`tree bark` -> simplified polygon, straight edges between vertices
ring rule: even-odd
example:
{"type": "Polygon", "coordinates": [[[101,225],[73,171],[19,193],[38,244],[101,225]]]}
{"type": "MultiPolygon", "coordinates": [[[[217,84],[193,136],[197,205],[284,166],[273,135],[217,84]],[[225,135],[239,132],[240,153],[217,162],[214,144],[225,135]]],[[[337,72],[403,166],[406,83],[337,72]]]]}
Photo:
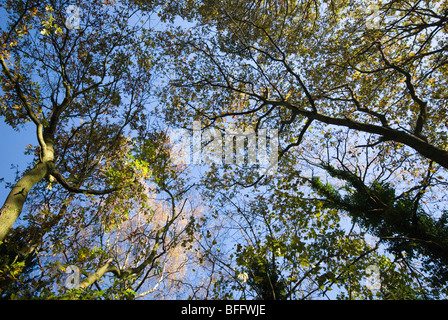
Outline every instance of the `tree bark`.
{"type": "Polygon", "coordinates": [[[28,194],[32,187],[42,180],[48,174],[48,167],[46,163],[40,162],[36,166],[23,175],[21,179],[17,182],[11,190],[5,202],[0,211],[0,241],[3,241],[12,227],[14,223],[21,213],[28,194]]]}
{"type": "Polygon", "coordinates": [[[112,261],[112,259],[109,259],[107,262],[96,271],[88,276],[86,280],[85,280],[80,284],[80,288],[83,289],[84,289],[88,287],[95,282],[101,279],[105,273],[110,272],[110,264],[112,261]]]}

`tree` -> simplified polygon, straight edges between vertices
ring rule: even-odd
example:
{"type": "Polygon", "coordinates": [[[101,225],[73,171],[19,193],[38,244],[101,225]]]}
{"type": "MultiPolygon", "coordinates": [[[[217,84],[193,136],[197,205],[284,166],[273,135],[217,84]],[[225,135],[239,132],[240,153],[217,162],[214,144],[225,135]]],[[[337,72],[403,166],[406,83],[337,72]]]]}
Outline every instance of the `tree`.
{"type": "Polygon", "coordinates": [[[397,196],[394,189],[388,184],[374,181],[371,186],[366,186],[359,177],[354,175],[350,172],[339,170],[332,167],[326,167],[327,171],[334,176],[347,181],[350,192],[347,196],[342,196],[330,185],[324,185],[318,178],[312,179],[312,185],[319,193],[325,197],[328,206],[342,210],[347,211],[353,219],[373,234],[389,244],[390,250],[400,255],[405,253],[409,258],[423,256],[424,265],[423,269],[431,274],[433,283],[437,286],[445,284],[447,280],[447,210],[437,220],[425,212],[419,203],[422,193],[412,198],[408,192],[397,196]]]}
{"type": "Polygon", "coordinates": [[[141,51],[141,35],[137,34],[138,26],[130,26],[129,21],[133,16],[131,9],[122,6],[99,2],[80,5],[81,25],[80,29],[69,29],[66,24],[65,10],[67,6],[66,1],[54,1],[47,4],[34,1],[24,1],[14,2],[6,1],[4,5],[9,19],[7,31],[2,34],[2,54],[1,58],[2,72],[1,82],[2,86],[1,113],[7,123],[16,129],[30,121],[35,126],[38,145],[34,148],[38,160],[23,175],[12,189],[1,210],[0,219],[0,241],[4,240],[13,224],[19,216],[29,193],[34,186],[45,179],[57,182],[69,192],[97,195],[112,193],[130,186],[134,181],[99,181],[95,177],[104,176],[105,167],[115,165],[119,151],[129,143],[127,134],[144,130],[145,120],[143,105],[147,97],[143,90],[151,84],[148,69],[150,64],[148,51],[141,51]]]}
{"type": "MultiPolygon", "coordinates": [[[[7,239],[1,247],[5,250],[12,246],[13,250],[1,256],[10,259],[2,265],[2,275],[8,282],[1,286],[2,296],[10,298],[81,298],[85,299],[98,298],[140,298],[150,294],[156,295],[159,286],[178,281],[185,275],[186,261],[194,265],[190,250],[192,231],[191,220],[197,215],[189,202],[177,172],[171,166],[164,144],[159,144],[160,138],[153,141],[149,140],[139,143],[132,152],[133,156],[123,158],[133,170],[140,183],[132,192],[108,194],[92,198],[65,192],[58,185],[49,190],[45,184],[38,184],[32,192],[33,202],[26,207],[25,224],[12,230],[17,236],[7,239]],[[74,266],[81,271],[79,288],[67,292],[65,271],[70,266],[74,266]],[[22,282],[28,282],[38,277],[38,284],[31,288],[11,289],[13,285],[17,287],[22,282]],[[36,266],[33,277],[25,271],[36,266]],[[11,269],[17,265],[20,270],[11,269]]],[[[111,175],[120,175],[122,171],[118,170],[111,175]]],[[[168,289],[164,294],[168,295],[168,289]]]]}
{"type": "Polygon", "coordinates": [[[350,222],[341,215],[341,211],[326,204],[326,199],[311,196],[299,191],[303,182],[299,172],[276,182],[247,194],[237,186],[226,189],[217,188],[209,191],[214,195],[214,208],[222,221],[217,234],[211,234],[215,228],[209,227],[210,236],[204,238],[209,240],[204,245],[208,260],[215,262],[216,279],[214,289],[214,296],[221,299],[336,299],[425,299],[438,298],[446,293],[443,284],[431,284],[431,277],[418,271],[404,255],[388,254],[381,249],[385,239],[370,237],[357,221],[350,222]],[[378,268],[378,283],[373,287],[368,286],[371,276],[367,271],[373,267],[378,268]]]}
{"type": "MultiPolygon", "coordinates": [[[[289,177],[297,171],[308,177],[301,188],[307,187],[316,173],[325,174],[331,166],[361,180],[364,186],[364,199],[360,189],[353,194],[363,206],[367,190],[380,192],[379,185],[385,193],[408,193],[407,197],[388,203],[389,208],[412,206],[394,222],[382,216],[368,222],[370,232],[391,229],[400,224],[405,226],[412,211],[422,225],[427,225],[433,242],[434,232],[440,232],[439,245],[445,242],[443,215],[446,206],[439,190],[446,190],[447,147],[446,132],[446,48],[444,41],[446,35],[447,7],[434,1],[388,2],[378,5],[378,10],[369,10],[367,1],[255,1],[214,1],[186,2],[179,11],[184,18],[200,21],[192,27],[174,29],[163,33],[159,40],[166,57],[164,67],[170,80],[169,86],[160,91],[166,119],[178,126],[189,127],[193,120],[200,120],[205,128],[213,127],[223,133],[229,124],[242,130],[253,128],[257,132],[262,129],[278,128],[281,148],[279,155],[279,171],[275,177],[262,176],[254,170],[237,169],[224,164],[218,172],[214,166],[208,182],[222,188],[234,185],[252,187],[259,185],[271,190],[273,181],[289,177]],[[421,210],[429,198],[432,204],[429,210],[421,210]]],[[[405,233],[399,244],[417,247],[419,252],[426,250],[421,240],[428,241],[427,236],[410,238],[411,234],[405,233]]],[[[383,243],[397,243],[400,237],[386,241],[382,232],[383,243]]],[[[336,208],[343,214],[348,208],[340,203],[336,208]]],[[[362,227],[366,227],[367,219],[357,219],[362,227]]],[[[436,268],[429,272],[440,277],[436,268]]],[[[438,290],[440,282],[433,287],[438,290]]]]}
{"type": "MultiPolygon", "coordinates": [[[[396,12],[395,18],[374,31],[366,26],[366,20],[369,16],[364,2],[349,4],[342,1],[332,1],[328,4],[312,1],[258,2],[256,6],[248,2],[223,2],[220,6],[214,1],[205,1],[196,6],[201,23],[195,31],[180,33],[179,47],[181,56],[190,55],[191,59],[177,60],[175,68],[185,70],[184,79],[172,80],[173,92],[190,92],[188,106],[201,101],[203,106],[196,106],[181,119],[187,119],[196,113],[213,122],[223,117],[238,116],[259,126],[271,124],[277,126],[287,135],[287,128],[297,123],[304,124],[292,146],[298,144],[313,121],[378,135],[378,144],[388,140],[408,146],[447,169],[446,141],[443,132],[445,128],[440,113],[444,113],[444,98],[440,90],[444,84],[445,65],[443,55],[445,48],[437,39],[444,35],[445,11],[444,6],[432,6],[433,2],[402,3],[391,1],[383,5],[378,15],[382,17],[396,12]],[[228,106],[234,106],[238,100],[243,102],[234,110],[228,110],[228,106]],[[205,38],[198,35],[208,31],[212,36],[205,38]],[[428,107],[438,111],[429,114],[428,107]]],[[[172,94],[168,97],[174,110],[180,106],[179,95],[172,94]]]]}
{"type": "Polygon", "coordinates": [[[81,3],[74,10],[80,13],[79,28],[74,27],[66,13],[69,3],[65,1],[35,1],[3,2],[9,20],[6,31],[2,35],[1,116],[17,131],[29,121],[35,126],[38,145],[27,150],[35,155],[35,160],[14,185],[0,212],[1,270],[1,297],[6,298],[137,298],[156,293],[157,287],[181,281],[187,260],[194,264],[190,251],[180,249],[191,247],[193,208],[187,209],[187,187],[182,180],[180,169],[170,161],[168,141],[164,130],[148,123],[146,108],[151,86],[152,44],[149,30],[143,29],[135,8],[125,2],[98,1],[81,3]],[[74,264],[82,272],[80,287],[68,292],[64,286],[65,269],[74,264]],[[40,281],[34,287],[24,286],[35,277],[40,281]],[[20,215],[20,225],[12,227],[20,215]],[[100,290],[100,281],[107,288],[100,290]]]}
{"type": "Polygon", "coordinates": [[[84,3],[67,11],[68,1],[3,1],[10,21],[2,35],[1,116],[16,130],[29,121],[36,129],[35,161],[14,185],[0,212],[0,283],[5,297],[74,298],[90,299],[176,296],[167,286],[188,288],[190,298],[292,299],[331,298],[330,290],[335,288],[334,298],[428,299],[445,297],[446,206],[439,190],[445,190],[448,164],[446,114],[446,26],[448,9],[437,1],[389,2],[371,8],[366,1],[175,1],[169,2],[128,0],[84,3]],[[230,149],[246,147],[244,164],[207,163],[206,173],[196,184],[183,166],[175,164],[166,127],[192,129],[193,120],[201,122],[201,129],[215,129],[214,135],[204,132],[200,147],[217,150],[220,135],[230,129],[262,135],[265,129],[278,130],[280,152],[275,153],[275,136],[269,136],[271,156],[278,159],[277,171],[270,175],[251,163],[250,139],[230,149]],[[72,264],[82,271],[80,288],[65,292],[62,272],[72,264]],[[371,265],[380,273],[381,287],[375,291],[365,284],[371,265]],[[143,21],[155,13],[164,26],[154,30],[143,21]],[[159,105],[148,113],[147,107],[156,90],[159,105]],[[160,127],[146,123],[150,116],[167,121],[160,127]],[[204,208],[204,214],[198,214],[196,207],[204,208]],[[80,25],[76,28],[78,8],[80,25]]]}

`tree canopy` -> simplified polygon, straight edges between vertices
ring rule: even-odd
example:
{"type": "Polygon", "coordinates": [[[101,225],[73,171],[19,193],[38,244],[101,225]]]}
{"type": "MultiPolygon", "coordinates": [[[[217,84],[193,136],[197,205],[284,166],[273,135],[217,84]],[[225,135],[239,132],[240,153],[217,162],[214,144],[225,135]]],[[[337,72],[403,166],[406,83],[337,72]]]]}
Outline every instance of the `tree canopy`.
{"type": "Polygon", "coordinates": [[[24,126],[34,126],[36,140],[24,150],[35,158],[16,180],[7,184],[9,194],[0,211],[0,296],[7,299],[176,299],[442,299],[447,297],[448,266],[448,230],[446,197],[448,160],[447,111],[447,3],[439,1],[334,1],[282,0],[238,1],[229,0],[175,1],[82,1],[74,6],[68,1],[4,0],[1,7],[8,19],[2,26],[0,115],[6,124],[20,132],[24,126]],[[262,154],[276,160],[274,169],[260,171],[262,154]],[[69,271],[79,270],[79,283],[73,287],[65,282],[69,271]],[[183,150],[179,150],[172,129],[183,129],[183,150]]]}

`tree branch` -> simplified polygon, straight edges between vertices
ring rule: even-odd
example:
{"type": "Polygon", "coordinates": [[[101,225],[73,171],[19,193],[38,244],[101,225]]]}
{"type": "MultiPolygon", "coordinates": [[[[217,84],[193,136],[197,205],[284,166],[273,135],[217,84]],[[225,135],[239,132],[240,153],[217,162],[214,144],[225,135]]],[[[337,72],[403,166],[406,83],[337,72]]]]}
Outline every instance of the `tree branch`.
{"type": "Polygon", "coordinates": [[[50,171],[50,173],[67,191],[75,193],[80,193],[96,195],[103,195],[112,193],[119,190],[123,189],[125,187],[117,187],[101,190],[91,190],[78,188],[70,185],[66,179],[62,176],[63,175],[53,168],[50,171]]]}
{"type": "Polygon", "coordinates": [[[12,75],[2,55],[0,57],[0,62],[2,66],[4,73],[7,77],[14,85],[15,90],[26,111],[28,116],[32,122],[36,125],[36,131],[38,142],[40,146],[42,151],[45,152],[47,148],[43,135],[43,126],[32,109],[25,97],[22,90],[20,85],[18,79],[12,75]]]}
{"type": "Polygon", "coordinates": [[[414,134],[415,135],[426,140],[422,133],[423,127],[426,121],[427,117],[427,102],[422,100],[417,96],[414,85],[412,83],[412,78],[411,74],[402,68],[388,61],[388,60],[385,56],[380,44],[378,42],[378,48],[381,54],[382,58],[387,66],[395,70],[401,74],[405,76],[405,80],[406,86],[411,96],[412,100],[418,104],[420,108],[420,112],[415,125],[414,134]]]}

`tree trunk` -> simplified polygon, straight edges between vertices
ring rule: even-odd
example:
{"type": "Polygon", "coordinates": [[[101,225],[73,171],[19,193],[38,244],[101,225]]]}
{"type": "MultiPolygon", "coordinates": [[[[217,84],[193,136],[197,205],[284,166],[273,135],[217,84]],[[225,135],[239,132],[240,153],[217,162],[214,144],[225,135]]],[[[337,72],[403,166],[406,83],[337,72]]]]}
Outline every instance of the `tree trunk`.
{"type": "Polygon", "coordinates": [[[48,174],[48,168],[47,163],[39,162],[35,167],[23,175],[23,176],[15,185],[11,190],[3,206],[0,211],[0,241],[4,240],[14,223],[21,213],[28,194],[32,187],[42,180],[48,174]]]}

